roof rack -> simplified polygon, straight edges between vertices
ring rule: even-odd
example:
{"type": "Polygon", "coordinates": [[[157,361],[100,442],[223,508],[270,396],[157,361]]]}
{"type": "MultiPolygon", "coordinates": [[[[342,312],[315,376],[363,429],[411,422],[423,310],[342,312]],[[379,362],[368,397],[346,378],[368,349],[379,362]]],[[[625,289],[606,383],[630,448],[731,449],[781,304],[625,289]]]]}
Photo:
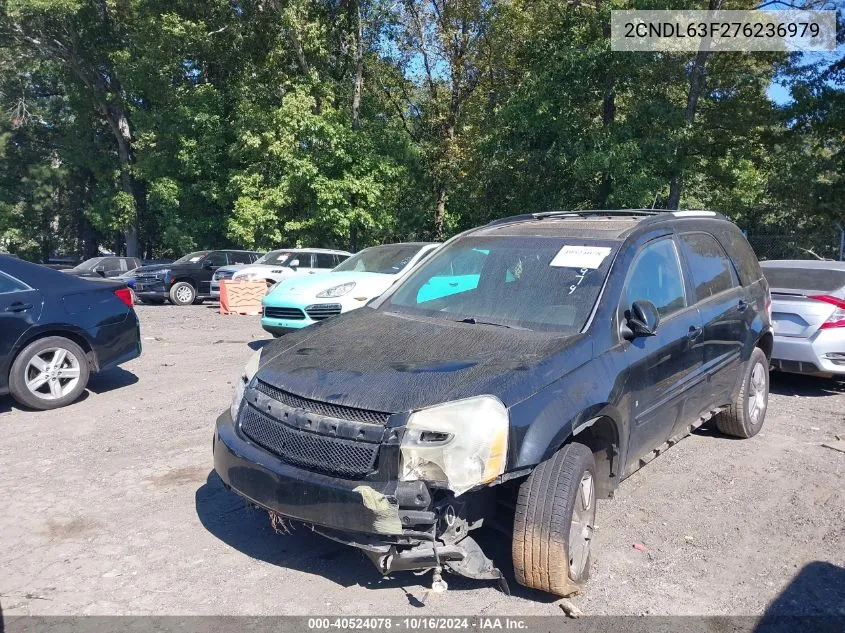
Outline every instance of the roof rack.
{"type": "Polygon", "coordinates": [[[540,220],[548,218],[584,217],[595,216],[617,216],[628,217],[632,216],[647,217],[661,215],[668,212],[661,210],[636,209],[624,209],[620,210],[584,210],[562,211],[548,211],[517,215],[494,220],[488,223],[488,226],[521,221],[532,220],[540,220]]]}

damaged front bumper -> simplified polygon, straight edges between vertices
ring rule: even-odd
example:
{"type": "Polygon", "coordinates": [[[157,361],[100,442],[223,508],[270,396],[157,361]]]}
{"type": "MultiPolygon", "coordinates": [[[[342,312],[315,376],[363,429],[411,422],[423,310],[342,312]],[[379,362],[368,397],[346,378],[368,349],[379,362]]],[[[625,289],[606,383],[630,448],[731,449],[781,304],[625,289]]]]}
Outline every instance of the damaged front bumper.
{"type": "Polygon", "coordinates": [[[398,472],[399,442],[382,444],[376,471],[362,479],[345,479],[316,472],[287,463],[247,438],[227,411],[218,417],[214,439],[214,468],[226,487],[277,517],[304,523],[323,536],[363,550],[383,574],[405,570],[439,569],[444,566],[459,574],[474,578],[501,580],[501,575],[467,532],[480,525],[494,503],[495,493],[490,487],[456,498],[448,491],[431,489],[422,481],[400,482],[392,473],[398,472]]]}

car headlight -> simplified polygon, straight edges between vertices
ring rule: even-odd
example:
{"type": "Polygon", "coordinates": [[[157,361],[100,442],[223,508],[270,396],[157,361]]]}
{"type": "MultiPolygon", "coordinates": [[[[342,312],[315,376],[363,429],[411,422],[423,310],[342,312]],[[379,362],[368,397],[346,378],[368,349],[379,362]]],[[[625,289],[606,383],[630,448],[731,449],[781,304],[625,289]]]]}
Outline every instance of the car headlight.
{"type": "Polygon", "coordinates": [[[246,364],[242,373],[236,382],[234,393],[230,409],[230,413],[233,421],[236,420],[245,392],[247,386],[257,372],[259,366],[261,354],[260,350],[254,353],[246,364]]]}
{"type": "Polygon", "coordinates": [[[356,286],[356,282],[348,282],[325,290],[317,293],[316,297],[321,298],[331,298],[343,296],[348,293],[356,286]]]}
{"type": "Polygon", "coordinates": [[[478,485],[490,482],[503,473],[506,465],[509,421],[507,409],[497,397],[485,395],[447,403],[416,411],[410,415],[400,449],[401,454],[400,477],[402,481],[422,480],[441,483],[458,495],[478,485]]]}
{"type": "Polygon", "coordinates": [[[163,269],[156,271],[155,275],[158,277],[162,277],[162,278],[166,277],[170,274],[171,270],[169,269],[163,269]]]}
{"type": "Polygon", "coordinates": [[[246,280],[250,281],[255,280],[262,278],[260,274],[256,272],[245,272],[247,273],[238,274],[233,277],[234,280],[246,280]]]}

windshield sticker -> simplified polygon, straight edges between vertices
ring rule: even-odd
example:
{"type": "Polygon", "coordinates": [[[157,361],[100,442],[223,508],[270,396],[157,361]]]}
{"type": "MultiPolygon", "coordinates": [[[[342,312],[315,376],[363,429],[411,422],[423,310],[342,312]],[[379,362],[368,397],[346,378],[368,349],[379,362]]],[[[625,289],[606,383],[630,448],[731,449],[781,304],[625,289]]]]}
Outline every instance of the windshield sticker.
{"type": "Polygon", "coordinates": [[[200,261],[201,257],[201,256],[197,257],[194,257],[189,260],[190,263],[194,263],[200,261]]]}
{"type": "Polygon", "coordinates": [[[565,245],[550,262],[551,267],[561,267],[583,269],[598,269],[604,260],[611,252],[611,247],[567,245],[565,245]]]}

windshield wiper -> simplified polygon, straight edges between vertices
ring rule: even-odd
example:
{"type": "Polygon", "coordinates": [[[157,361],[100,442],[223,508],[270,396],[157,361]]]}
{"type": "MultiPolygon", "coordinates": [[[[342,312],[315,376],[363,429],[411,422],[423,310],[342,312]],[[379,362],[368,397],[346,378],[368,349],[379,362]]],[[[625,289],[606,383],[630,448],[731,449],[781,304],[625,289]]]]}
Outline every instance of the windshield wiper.
{"type": "Polygon", "coordinates": [[[510,325],[502,323],[495,322],[476,319],[475,317],[469,317],[462,319],[458,320],[458,322],[466,323],[476,325],[486,325],[506,328],[511,329],[526,330],[530,329],[523,327],[510,325]]]}

